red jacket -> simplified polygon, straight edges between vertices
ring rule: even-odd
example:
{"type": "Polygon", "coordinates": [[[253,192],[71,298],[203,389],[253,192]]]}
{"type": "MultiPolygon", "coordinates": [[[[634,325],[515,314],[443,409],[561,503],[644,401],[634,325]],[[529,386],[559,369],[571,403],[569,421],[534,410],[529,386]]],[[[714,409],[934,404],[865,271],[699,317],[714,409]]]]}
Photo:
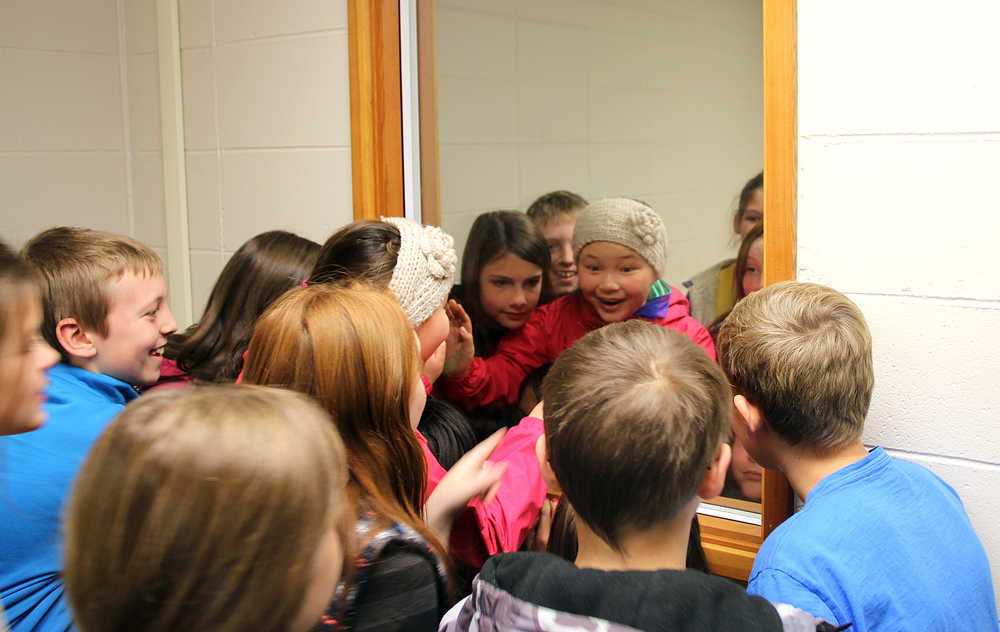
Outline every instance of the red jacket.
{"type": "MultiPolygon", "coordinates": [[[[535,309],[524,326],[508,335],[501,341],[495,354],[486,359],[475,357],[469,369],[461,378],[441,379],[439,383],[445,398],[469,410],[501,400],[511,404],[517,403],[523,379],[533,370],[554,361],[559,354],[584,335],[606,324],[591,305],[577,291],[535,309]]],[[[670,301],[665,316],[649,321],[685,334],[702,347],[712,359],[716,358],[714,344],[707,330],[691,316],[687,299],[679,289],[671,287],[670,301]]]]}

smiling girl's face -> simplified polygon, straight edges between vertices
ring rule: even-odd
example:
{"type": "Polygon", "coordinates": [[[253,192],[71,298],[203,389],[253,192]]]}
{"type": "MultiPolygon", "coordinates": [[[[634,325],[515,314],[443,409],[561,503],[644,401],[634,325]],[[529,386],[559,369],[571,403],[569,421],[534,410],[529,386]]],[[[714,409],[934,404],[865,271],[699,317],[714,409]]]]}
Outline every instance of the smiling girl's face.
{"type": "Polygon", "coordinates": [[[506,252],[483,266],[479,274],[480,301],[483,312],[506,329],[518,329],[526,322],[532,310],[537,306],[542,286],[542,268],[519,257],[510,252],[506,252]]]}
{"type": "Polygon", "coordinates": [[[579,257],[579,286],[584,299],[593,306],[604,322],[618,322],[626,320],[645,303],[657,275],[652,266],[636,251],[628,247],[614,242],[598,241],[587,244],[581,251],[579,257]]]}

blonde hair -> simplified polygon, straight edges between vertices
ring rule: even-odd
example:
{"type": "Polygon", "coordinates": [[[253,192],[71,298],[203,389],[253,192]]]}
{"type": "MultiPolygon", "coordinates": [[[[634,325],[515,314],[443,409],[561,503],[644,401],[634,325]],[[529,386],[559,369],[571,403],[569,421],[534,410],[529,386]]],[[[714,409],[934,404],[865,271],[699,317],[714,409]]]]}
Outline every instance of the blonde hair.
{"type": "Polygon", "coordinates": [[[107,335],[107,315],[110,305],[107,282],[129,272],[139,275],[153,276],[162,274],[162,261],[152,249],[132,238],[80,227],[57,227],[41,232],[30,240],[24,247],[23,256],[41,272],[42,282],[43,324],[41,329],[46,341],[60,353],[63,361],[68,363],[70,358],[56,338],[56,326],[63,318],[74,318],[84,328],[93,330],[103,336],[107,335]]]}
{"type": "Polygon", "coordinates": [[[290,291],[273,304],[257,322],[245,363],[244,380],[251,383],[284,387],[312,395],[331,413],[346,446],[352,481],[363,500],[372,506],[381,518],[395,520],[416,529],[444,558],[444,550],[421,520],[427,477],[424,453],[410,425],[409,399],[418,377],[419,357],[415,333],[397,301],[387,290],[364,285],[332,286],[319,284],[290,291]]]}
{"type": "Polygon", "coordinates": [[[203,630],[282,630],[296,617],[312,578],[321,541],[333,528],[344,528],[343,508],[347,473],[344,448],[325,412],[307,398],[295,393],[250,386],[210,386],[148,394],[126,407],[97,440],[79,473],[67,516],[64,578],[76,625],[84,632],[203,630]]]}
{"type": "Polygon", "coordinates": [[[719,361],[735,391],[760,408],[769,426],[791,445],[803,444],[818,450],[834,450],[860,439],[873,388],[872,344],[870,332],[859,308],[844,295],[826,286],[792,281],[771,285],[742,299],[734,308],[720,330],[717,345],[719,361]]]}
{"type": "Polygon", "coordinates": [[[617,548],[625,535],[669,522],[692,499],[730,429],[730,390],[720,369],[697,344],[677,332],[640,320],[610,324],[587,334],[557,358],[544,383],[544,425],[550,463],[566,497],[580,519],[608,544],[617,548]]]}

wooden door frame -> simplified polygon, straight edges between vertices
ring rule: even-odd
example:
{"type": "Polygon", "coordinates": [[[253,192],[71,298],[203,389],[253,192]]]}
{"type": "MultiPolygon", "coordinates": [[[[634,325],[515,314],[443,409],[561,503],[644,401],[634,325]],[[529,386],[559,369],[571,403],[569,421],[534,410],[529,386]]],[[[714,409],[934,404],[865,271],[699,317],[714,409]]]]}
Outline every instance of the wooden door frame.
{"type": "MultiPolygon", "coordinates": [[[[402,144],[398,0],[349,0],[349,17],[352,167],[355,219],[403,215],[402,144]]],[[[797,0],[762,0],[763,32],[765,220],[765,284],[795,279],[797,242],[797,0]]],[[[763,482],[762,527],[701,515],[702,540],[712,572],[746,581],[762,540],[791,513],[791,494],[786,478],[778,472],[766,471],[763,482]]],[[[422,210],[424,223],[441,225],[435,28],[435,0],[417,0],[420,49],[419,71],[422,210]]]]}

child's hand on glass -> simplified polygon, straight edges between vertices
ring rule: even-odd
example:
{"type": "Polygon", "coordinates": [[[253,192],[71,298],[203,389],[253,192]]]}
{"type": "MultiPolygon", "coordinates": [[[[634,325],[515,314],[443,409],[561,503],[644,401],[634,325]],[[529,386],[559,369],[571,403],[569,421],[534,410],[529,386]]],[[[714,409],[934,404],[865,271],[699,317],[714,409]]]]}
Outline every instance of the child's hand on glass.
{"type": "Polygon", "coordinates": [[[448,301],[446,308],[450,326],[448,336],[446,340],[447,348],[443,371],[444,375],[448,377],[460,377],[466,373],[471,365],[475,352],[471,320],[462,306],[453,299],[448,301]]]}

